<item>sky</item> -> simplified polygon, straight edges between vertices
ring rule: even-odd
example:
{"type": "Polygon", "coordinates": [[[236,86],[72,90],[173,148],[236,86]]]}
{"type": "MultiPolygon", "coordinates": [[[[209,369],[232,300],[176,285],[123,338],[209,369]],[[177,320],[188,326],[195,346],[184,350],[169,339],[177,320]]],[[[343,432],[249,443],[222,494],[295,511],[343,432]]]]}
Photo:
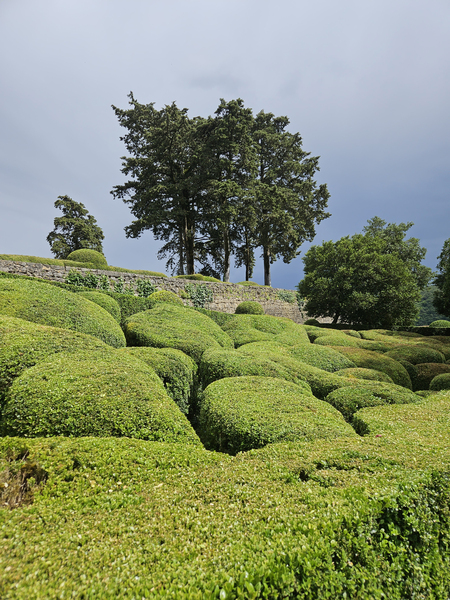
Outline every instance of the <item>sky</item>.
{"type": "MultiPolygon", "coordinates": [[[[313,245],[361,232],[368,220],[377,215],[389,223],[414,222],[408,234],[419,239],[428,252],[424,262],[434,270],[444,242],[450,235],[450,3],[444,0],[226,0],[0,0],[0,253],[52,257],[46,238],[60,212],[53,204],[61,194],[84,204],[105,233],[104,250],[109,265],[165,272],[165,262],[156,260],[161,243],[147,231],[138,239],[126,239],[123,228],[134,220],[128,207],[109,193],[115,185],[125,182],[120,159],[127,152],[119,137],[124,134],[110,105],[127,109],[130,90],[141,104],[153,102],[158,109],[175,101],[179,108],[188,108],[190,116],[212,116],[221,99],[243,98],[246,107],[289,117],[289,131],[301,133],[304,150],[320,157],[316,183],[326,183],[331,194],[327,209],[333,215],[317,226],[313,245]]],[[[272,286],[293,289],[302,278],[302,256],[312,244],[304,243],[299,256],[288,265],[278,260],[272,267],[272,286]]],[[[253,280],[263,284],[263,267],[259,252],[253,280]]],[[[246,278],[243,269],[232,269],[231,280],[237,282],[246,278]]]]}

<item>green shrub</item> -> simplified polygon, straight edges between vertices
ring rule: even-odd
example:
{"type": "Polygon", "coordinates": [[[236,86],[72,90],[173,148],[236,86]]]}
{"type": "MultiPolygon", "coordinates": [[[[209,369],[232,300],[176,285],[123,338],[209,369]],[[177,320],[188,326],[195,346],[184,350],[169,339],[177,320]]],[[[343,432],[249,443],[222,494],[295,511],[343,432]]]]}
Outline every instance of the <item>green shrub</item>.
{"type": "Polygon", "coordinates": [[[330,393],[325,399],[329,403],[342,413],[346,420],[350,421],[355,413],[362,408],[376,406],[386,404],[409,404],[419,402],[420,398],[410,391],[400,386],[388,383],[373,381],[360,381],[359,386],[341,388],[330,393]]]}
{"type": "Polygon", "coordinates": [[[442,328],[449,328],[450,326],[450,321],[441,319],[442,320],[437,320],[432,322],[429,326],[429,327],[442,328]]]}
{"type": "Polygon", "coordinates": [[[153,369],[133,357],[117,352],[97,350],[80,351],[74,353],[62,352],[48,358],[23,372],[13,383],[7,393],[0,429],[3,435],[38,437],[55,435],[76,436],[122,436],[153,440],[198,443],[198,439],[189,423],[172,400],[168,396],[163,385],[153,369]]]}
{"type": "Polygon", "coordinates": [[[136,290],[139,297],[147,298],[152,294],[157,291],[156,287],[152,282],[147,279],[138,279],[136,285],[136,290]]]}
{"type": "Polygon", "coordinates": [[[248,286],[252,286],[265,287],[253,281],[240,281],[242,282],[238,282],[237,285],[248,286]]]}
{"type": "Polygon", "coordinates": [[[304,343],[309,344],[308,336],[303,326],[295,323],[291,320],[286,318],[275,317],[267,315],[236,315],[223,325],[223,329],[233,340],[236,347],[246,344],[259,341],[278,341],[288,345],[298,345],[304,343]]]}
{"type": "Polygon", "coordinates": [[[417,370],[417,376],[415,384],[417,390],[425,390],[430,389],[430,385],[432,380],[438,375],[446,373],[450,373],[450,364],[440,363],[421,363],[416,366],[417,370]]]}
{"type": "Polygon", "coordinates": [[[117,301],[106,294],[100,292],[92,291],[87,292],[79,292],[79,296],[81,296],[95,303],[103,308],[112,315],[115,320],[120,323],[121,321],[121,312],[120,307],[117,301]]]}
{"type": "Polygon", "coordinates": [[[108,292],[108,296],[114,299],[119,305],[121,312],[121,323],[122,329],[127,318],[135,314],[152,308],[156,304],[147,297],[141,297],[113,292],[108,292]]]}
{"type": "Polygon", "coordinates": [[[97,251],[89,249],[80,249],[72,252],[67,256],[67,260],[69,260],[84,263],[89,263],[99,269],[102,269],[103,266],[107,266],[107,261],[103,254],[97,251]]]}
{"type": "Polygon", "coordinates": [[[352,337],[354,337],[360,339],[363,337],[360,333],[360,332],[355,330],[349,329],[344,329],[340,331],[352,337]]]}
{"type": "Polygon", "coordinates": [[[415,391],[417,390],[417,379],[418,373],[416,365],[414,365],[408,361],[404,360],[399,360],[398,362],[405,368],[408,373],[409,374],[412,385],[412,390],[415,391]]]}
{"type": "Polygon", "coordinates": [[[223,328],[224,325],[234,318],[234,315],[231,313],[226,313],[218,311],[202,308],[197,307],[195,310],[207,316],[213,320],[219,327],[223,328]]]}
{"type": "Polygon", "coordinates": [[[377,370],[358,367],[353,368],[346,368],[338,371],[335,373],[341,376],[365,380],[376,381],[388,383],[394,383],[392,379],[386,374],[382,372],[377,370]]]}
{"type": "Polygon", "coordinates": [[[281,441],[305,440],[315,440],[323,438],[335,438],[341,436],[351,437],[355,435],[351,427],[346,425],[337,411],[294,384],[281,379],[262,377],[235,377],[218,380],[207,387],[202,398],[200,412],[200,436],[206,447],[233,454],[281,441]]]}
{"type": "Polygon", "coordinates": [[[353,362],[341,353],[331,348],[324,346],[318,346],[311,344],[301,344],[303,345],[291,347],[287,350],[289,355],[300,361],[328,372],[334,372],[355,366],[353,362]]]}
{"type": "Polygon", "coordinates": [[[183,302],[181,298],[176,294],[170,291],[166,290],[161,290],[153,293],[149,295],[149,299],[152,303],[164,302],[176,304],[183,306],[183,302]]]}
{"type": "Polygon", "coordinates": [[[196,392],[195,388],[196,382],[197,365],[192,359],[180,350],[169,348],[129,347],[121,349],[121,351],[131,355],[145,363],[153,369],[162,381],[166,390],[169,395],[175,402],[183,413],[187,415],[189,413],[190,403],[196,392]]]}
{"type": "Polygon", "coordinates": [[[298,299],[297,294],[296,292],[288,290],[279,289],[278,291],[277,289],[277,299],[287,303],[292,304],[296,303],[298,299]]]}
{"type": "Polygon", "coordinates": [[[317,319],[313,318],[308,318],[303,324],[305,325],[317,327],[320,327],[320,323],[317,319]]]}
{"type": "Polygon", "coordinates": [[[408,372],[402,364],[393,358],[387,355],[358,348],[347,348],[339,346],[334,348],[352,361],[356,366],[383,372],[391,378],[395,384],[402,386],[412,390],[412,384],[408,372]]]}
{"type": "Polygon", "coordinates": [[[360,348],[377,352],[384,352],[390,349],[389,345],[383,342],[377,341],[371,341],[357,338],[353,336],[349,336],[343,333],[333,332],[329,334],[317,336],[313,343],[317,345],[360,348]]]}
{"type": "Polygon", "coordinates": [[[213,301],[213,293],[210,287],[205,285],[201,285],[187,284],[185,287],[185,292],[195,308],[205,308],[205,306],[213,301]]]}
{"type": "Polygon", "coordinates": [[[235,314],[241,314],[260,315],[264,315],[264,310],[261,304],[255,301],[243,301],[236,307],[235,314]]]}
{"type": "Polygon", "coordinates": [[[125,321],[124,329],[128,345],[137,346],[147,346],[163,348],[175,348],[183,351],[198,363],[203,353],[207,348],[217,347],[233,348],[233,342],[225,332],[209,318],[192,309],[168,303],[157,303],[153,309],[133,315],[125,321]]]}
{"type": "Polygon", "coordinates": [[[432,362],[437,363],[445,363],[445,356],[437,350],[423,345],[419,346],[405,345],[392,350],[388,351],[385,356],[390,357],[396,360],[405,360],[415,365],[422,363],[428,363],[432,362]]]}
{"type": "MultiPolygon", "coordinates": [[[[228,377],[252,376],[262,376],[282,379],[296,383],[299,381],[292,373],[281,365],[263,357],[249,356],[235,350],[215,349],[210,349],[203,353],[199,367],[199,376],[204,388],[214,381],[228,377]]],[[[299,384],[306,389],[310,388],[302,380],[299,384]]]]}
{"type": "Polygon", "coordinates": [[[217,282],[222,283],[221,280],[211,276],[207,276],[199,274],[195,274],[191,275],[178,275],[174,277],[177,278],[191,280],[200,281],[217,282]]]}
{"type": "Polygon", "coordinates": [[[114,352],[112,348],[97,338],[65,329],[56,328],[37,324],[17,318],[0,315],[0,409],[7,390],[13,381],[17,377],[26,369],[33,366],[53,354],[64,351],[95,350],[109,351],[114,352]]]}
{"type": "Polygon", "coordinates": [[[41,324],[68,329],[95,336],[111,346],[118,347],[125,346],[125,338],[119,325],[107,311],[79,295],[37,280],[0,278],[0,314],[8,315],[41,324]]]}
{"type": "Polygon", "coordinates": [[[446,373],[443,373],[435,376],[432,380],[430,384],[429,389],[433,391],[450,390],[450,372],[446,373]]]}

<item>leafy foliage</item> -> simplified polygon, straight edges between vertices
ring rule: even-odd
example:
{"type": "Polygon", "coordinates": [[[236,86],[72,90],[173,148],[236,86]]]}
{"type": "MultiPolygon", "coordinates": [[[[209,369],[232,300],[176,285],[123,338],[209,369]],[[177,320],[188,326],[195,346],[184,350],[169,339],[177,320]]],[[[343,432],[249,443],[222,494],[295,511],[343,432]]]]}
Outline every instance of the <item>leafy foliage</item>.
{"type": "Polygon", "coordinates": [[[434,283],[437,289],[435,293],[433,302],[434,306],[439,313],[447,317],[450,317],[450,238],[444,242],[444,243],[441,253],[438,258],[438,266],[437,264],[438,273],[434,279],[434,283]]]}
{"type": "Polygon", "coordinates": [[[97,267],[95,268],[101,269],[105,266],[107,266],[107,262],[106,259],[102,253],[95,250],[83,248],[81,249],[75,250],[68,255],[66,259],[84,263],[88,263],[97,267]]]}
{"type": "Polygon", "coordinates": [[[264,315],[264,309],[261,304],[255,301],[243,301],[236,307],[235,314],[247,314],[260,315],[264,315]]]}
{"type": "Polygon", "coordinates": [[[188,298],[192,300],[192,303],[195,308],[204,308],[213,301],[213,293],[210,287],[206,285],[202,285],[186,284],[185,289],[185,293],[187,294],[188,298]]]}

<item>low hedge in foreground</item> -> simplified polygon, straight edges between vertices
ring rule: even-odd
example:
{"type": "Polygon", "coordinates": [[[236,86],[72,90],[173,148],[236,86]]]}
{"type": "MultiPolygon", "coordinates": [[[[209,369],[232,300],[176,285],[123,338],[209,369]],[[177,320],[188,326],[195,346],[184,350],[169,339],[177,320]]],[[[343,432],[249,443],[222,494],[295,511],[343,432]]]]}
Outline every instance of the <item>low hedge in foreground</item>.
{"type": "Polygon", "coordinates": [[[126,345],[125,338],[120,326],[106,310],[80,296],[38,280],[0,277],[0,313],[40,324],[72,330],[92,335],[115,347],[121,347],[126,345]]]}
{"type": "Polygon", "coordinates": [[[12,510],[0,509],[0,584],[4,600],[36,600],[68,597],[129,600],[135,598],[192,600],[254,598],[294,598],[299,600],[349,598],[357,600],[421,598],[425,600],[447,600],[450,592],[449,547],[450,543],[449,478],[442,470],[441,456],[427,456],[428,468],[422,467],[422,450],[396,452],[395,445],[384,446],[381,438],[341,438],[310,443],[275,444],[236,457],[210,452],[192,445],[156,443],[132,439],[60,438],[26,440],[6,438],[0,440],[0,473],[4,478],[30,464],[43,469],[47,477],[45,485],[29,484],[35,503],[12,510]]]}
{"type": "Polygon", "coordinates": [[[119,351],[130,355],[142,361],[152,368],[162,381],[167,392],[184,414],[188,414],[190,407],[190,401],[195,392],[197,365],[192,359],[180,350],[169,348],[127,347],[119,351]]]}
{"type": "Polygon", "coordinates": [[[157,303],[153,309],[132,315],[125,322],[124,330],[128,344],[134,346],[147,346],[163,348],[175,348],[184,352],[198,363],[204,351],[209,347],[221,348],[219,347],[233,348],[233,342],[225,332],[209,318],[195,310],[168,303],[157,303]]]}
{"type": "Polygon", "coordinates": [[[266,315],[250,315],[238,314],[224,324],[222,328],[231,337],[236,347],[253,342],[264,341],[277,341],[287,345],[298,345],[304,343],[310,343],[304,326],[294,323],[291,319],[266,315]]]}
{"type": "Polygon", "coordinates": [[[199,434],[206,447],[212,449],[233,454],[281,441],[291,441],[301,439],[314,440],[344,436],[351,437],[355,436],[353,429],[345,423],[340,414],[328,404],[317,399],[305,389],[281,379],[264,377],[246,376],[221,379],[209,385],[204,392],[200,405],[199,434]]]}
{"type": "Polygon", "coordinates": [[[7,392],[0,428],[1,435],[36,437],[57,435],[74,436],[122,436],[153,440],[199,443],[198,438],[186,418],[167,394],[161,381],[153,370],[141,361],[119,352],[95,350],[73,352],[62,352],[52,356],[25,371],[17,378],[7,392]]]}

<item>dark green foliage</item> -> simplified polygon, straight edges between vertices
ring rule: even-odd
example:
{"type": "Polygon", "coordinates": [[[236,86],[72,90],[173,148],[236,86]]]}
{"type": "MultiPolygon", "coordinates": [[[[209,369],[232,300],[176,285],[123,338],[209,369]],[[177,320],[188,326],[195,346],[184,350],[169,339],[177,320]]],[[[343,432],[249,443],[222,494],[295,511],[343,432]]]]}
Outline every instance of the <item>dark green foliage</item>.
{"type": "Polygon", "coordinates": [[[450,390],[450,372],[436,375],[430,383],[429,389],[433,391],[450,390]]]}
{"type": "Polygon", "coordinates": [[[154,371],[140,360],[108,349],[105,353],[101,350],[82,350],[73,353],[61,352],[46,359],[22,373],[14,382],[7,392],[0,431],[5,435],[36,437],[57,435],[74,436],[122,436],[161,441],[199,443],[197,438],[189,423],[172,400],[168,396],[162,383],[154,371]]]}
{"type": "Polygon", "coordinates": [[[121,312],[120,307],[117,301],[106,294],[95,291],[91,291],[87,292],[79,292],[79,296],[81,296],[95,303],[103,308],[112,315],[117,322],[121,323],[121,312]]]}
{"type": "Polygon", "coordinates": [[[162,381],[167,392],[176,403],[182,412],[187,415],[190,408],[190,401],[193,397],[195,392],[197,365],[189,356],[179,350],[168,348],[129,347],[121,349],[121,351],[131,355],[152,367],[162,381]]]}
{"type": "Polygon", "coordinates": [[[0,277],[0,314],[9,315],[37,323],[77,331],[95,336],[110,345],[116,347],[126,346],[125,339],[122,331],[115,319],[102,308],[78,295],[40,281],[18,278],[6,278],[0,277]]]}
{"type": "Polygon", "coordinates": [[[441,374],[450,373],[450,364],[436,363],[421,363],[416,365],[417,371],[417,376],[415,382],[415,389],[420,390],[425,390],[430,389],[430,385],[432,380],[437,376],[441,374]]]}
{"type": "Polygon", "coordinates": [[[166,290],[161,290],[154,292],[148,296],[149,299],[152,304],[155,304],[159,302],[164,302],[168,303],[177,304],[183,306],[183,302],[181,298],[176,294],[170,291],[166,290]]]}
{"type": "Polygon", "coordinates": [[[318,327],[320,326],[320,322],[316,319],[312,318],[309,318],[302,324],[306,325],[318,327]]]}
{"type": "Polygon", "coordinates": [[[393,357],[383,354],[358,348],[349,348],[340,346],[335,349],[354,362],[357,367],[372,369],[383,372],[389,376],[395,384],[412,390],[412,384],[408,372],[402,364],[393,357]]]}
{"type": "Polygon", "coordinates": [[[405,345],[389,351],[388,351],[385,356],[390,357],[396,360],[405,360],[415,365],[422,363],[428,363],[432,362],[437,363],[445,363],[445,356],[439,351],[424,345],[418,346],[405,345]]]}
{"type": "Polygon", "coordinates": [[[118,292],[108,292],[108,295],[115,300],[119,304],[121,311],[121,326],[123,327],[126,319],[132,315],[150,309],[156,304],[147,297],[140,297],[117,293],[118,292]]]}
{"type": "Polygon", "coordinates": [[[442,320],[437,320],[431,323],[430,322],[430,327],[441,328],[450,328],[450,321],[440,319],[442,320]]]}
{"type": "Polygon", "coordinates": [[[208,386],[203,395],[200,411],[200,436],[207,448],[233,454],[281,441],[306,440],[317,440],[322,438],[351,437],[355,435],[351,427],[345,424],[339,413],[298,386],[281,379],[262,377],[232,377],[217,381],[208,386]]]}
{"type": "Polygon", "coordinates": [[[234,318],[234,315],[230,313],[225,313],[218,311],[211,310],[203,308],[194,308],[199,312],[207,316],[213,320],[217,324],[222,328],[227,323],[234,318]]]}
{"type": "Polygon", "coordinates": [[[347,377],[365,380],[369,380],[388,383],[394,383],[392,379],[386,374],[382,372],[377,370],[358,367],[353,368],[348,368],[342,369],[336,372],[336,374],[347,377]]]}
{"type": "Polygon", "coordinates": [[[278,290],[277,293],[277,298],[282,301],[290,304],[294,304],[298,301],[298,297],[296,293],[288,290],[278,290]]]}
{"type": "Polygon", "coordinates": [[[205,285],[201,285],[187,284],[185,287],[185,292],[195,308],[204,308],[213,301],[213,293],[210,287],[205,285]]]}
{"type": "Polygon", "coordinates": [[[223,325],[223,329],[233,340],[236,347],[252,342],[263,341],[278,341],[287,345],[297,345],[303,343],[309,344],[309,341],[304,327],[295,323],[289,319],[264,315],[236,315],[223,325]]]}
{"type": "Polygon", "coordinates": [[[236,307],[235,314],[245,314],[260,315],[264,315],[264,310],[261,304],[257,302],[253,301],[243,301],[236,307]]]}
{"type": "Polygon", "coordinates": [[[341,388],[330,393],[325,399],[328,402],[338,410],[339,410],[347,421],[351,421],[354,413],[362,408],[376,406],[386,404],[409,404],[419,402],[420,398],[410,391],[400,386],[389,383],[361,380],[358,386],[341,388]]]}
{"type": "Polygon", "coordinates": [[[203,353],[207,348],[216,347],[233,348],[233,343],[229,336],[210,319],[197,311],[170,303],[157,303],[153,309],[133,315],[126,319],[124,329],[128,344],[134,346],[143,346],[176,348],[184,352],[198,363],[203,353]]]}
{"type": "Polygon", "coordinates": [[[144,298],[148,297],[155,292],[156,292],[156,287],[151,281],[142,279],[138,279],[136,286],[136,290],[139,297],[144,297],[144,298]]]}
{"type": "Polygon", "coordinates": [[[438,272],[434,280],[436,288],[434,295],[433,304],[436,310],[441,314],[447,317],[450,317],[450,238],[444,242],[442,251],[438,258],[438,262],[437,266],[438,272]]]}
{"type": "Polygon", "coordinates": [[[294,358],[300,361],[328,372],[335,372],[347,368],[354,367],[354,363],[349,359],[334,349],[323,346],[317,346],[310,344],[302,344],[302,345],[292,347],[288,349],[288,354],[294,358]]]}
{"type": "Polygon", "coordinates": [[[253,375],[283,379],[297,383],[303,387],[309,388],[303,381],[300,382],[292,373],[281,365],[263,357],[253,356],[249,356],[234,350],[212,349],[207,350],[203,353],[199,367],[199,376],[204,388],[214,381],[228,377],[237,377],[253,375]]]}
{"type": "Polygon", "coordinates": [[[433,304],[434,296],[438,288],[434,285],[431,284],[422,290],[421,295],[421,299],[419,305],[419,315],[415,323],[416,326],[429,326],[432,322],[436,320],[445,318],[444,315],[439,314],[436,310],[433,304]]]}
{"type": "MultiPolygon", "coordinates": [[[[80,249],[91,249],[101,253],[103,252],[102,243],[104,237],[102,229],[98,226],[95,218],[89,214],[87,210],[83,204],[74,201],[68,195],[60,196],[53,206],[62,210],[63,216],[54,218],[54,229],[46,238],[51,247],[52,252],[56,258],[65,259],[73,252],[80,249]]],[[[91,262],[82,259],[80,262],[91,262]]]]}
{"type": "Polygon", "coordinates": [[[93,265],[98,269],[102,269],[102,267],[107,266],[107,261],[105,257],[102,253],[95,250],[83,248],[81,249],[75,250],[68,255],[66,259],[70,260],[83,263],[87,263],[93,265]]]}

